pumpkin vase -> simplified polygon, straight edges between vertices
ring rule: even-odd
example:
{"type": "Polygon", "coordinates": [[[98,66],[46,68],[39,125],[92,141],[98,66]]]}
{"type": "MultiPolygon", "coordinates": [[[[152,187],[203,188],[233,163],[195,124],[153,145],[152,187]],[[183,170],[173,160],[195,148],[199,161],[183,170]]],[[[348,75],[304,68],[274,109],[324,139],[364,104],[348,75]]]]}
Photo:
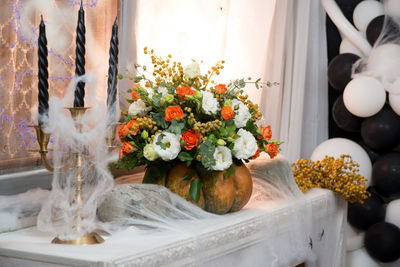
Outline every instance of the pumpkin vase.
{"type": "Polygon", "coordinates": [[[180,163],[170,169],[167,175],[156,181],[150,181],[146,178],[151,170],[151,168],[147,169],[142,183],[153,183],[162,184],[168,188],[174,193],[177,194],[207,211],[217,214],[224,214],[230,212],[238,211],[245,206],[251,197],[253,185],[251,175],[247,167],[243,164],[240,166],[235,165],[235,172],[228,177],[223,176],[227,172],[225,171],[215,172],[214,175],[210,174],[195,173],[189,180],[183,180],[184,177],[194,170],[194,169],[187,167],[185,163],[180,163]],[[191,198],[189,194],[190,184],[193,179],[198,179],[199,177],[203,184],[200,194],[200,199],[196,204],[191,198]]]}

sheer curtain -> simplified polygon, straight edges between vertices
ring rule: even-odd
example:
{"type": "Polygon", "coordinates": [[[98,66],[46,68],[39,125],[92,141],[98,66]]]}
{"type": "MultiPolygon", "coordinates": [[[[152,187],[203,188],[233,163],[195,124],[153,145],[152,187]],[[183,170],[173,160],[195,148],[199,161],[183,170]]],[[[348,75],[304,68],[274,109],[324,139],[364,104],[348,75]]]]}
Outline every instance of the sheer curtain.
{"type": "MultiPolygon", "coordinates": [[[[134,63],[142,64],[148,62],[142,51],[145,46],[152,48],[162,56],[173,54],[174,58],[188,64],[192,58],[198,61],[203,60],[205,68],[224,58],[226,65],[218,81],[225,82],[237,78],[262,77],[264,81],[279,82],[278,86],[259,90],[250,86],[246,87],[246,91],[254,102],[260,104],[264,119],[263,124],[271,124],[274,137],[285,141],[282,152],[291,162],[300,157],[308,157],[316,145],[328,137],[327,57],[326,53],[325,16],[319,0],[292,1],[288,0],[224,0],[216,1],[198,0],[194,1],[176,0],[139,0],[133,1],[121,0],[123,28],[121,44],[127,43],[121,50],[126,65],[132,72],[134,63]]],[[[122,91],[128,89],[131,84],[127,80],[119,84],[122,91]]]]}
{"type": "Polygon", "coordinates": [[[325,16],[320,0],[305,0],[299,1],[281,0],[276,3],[268,47],[269,51],[266,66],[265,77],[280,82],[280,85],[263,92],[261,107],[266,120],[271,123],[277,137],[284,141],[282,152],[290,161],[294,161],[300,157],[309,157],[316,146],[321,142],[328,138],[328,99],[326,35],[325,30],[325,16]]]}

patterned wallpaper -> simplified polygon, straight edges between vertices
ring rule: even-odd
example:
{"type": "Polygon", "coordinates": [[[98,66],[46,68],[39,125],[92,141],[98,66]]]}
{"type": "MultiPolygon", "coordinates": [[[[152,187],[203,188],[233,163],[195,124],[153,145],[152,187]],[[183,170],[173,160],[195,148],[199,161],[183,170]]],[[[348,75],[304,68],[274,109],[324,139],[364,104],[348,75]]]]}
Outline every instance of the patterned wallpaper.
{"type": "MultiPolygon", "coordinates": [[[[0,174],[7,172],[41,166],[37,154],[29,151],[37,148],[35,133],[28,126],[36,122],[33,116],[37,106],[37,40],[40,15],[43,14],[45,20],[49,54],[49,96],[62,97],[74,74],[75,48],[75,32],[77,17],[80,1],[72,0],[0,0],[0,157],[0,174]]],[[[118,0],[84,0],[83,4],[86,18],[86,71],[95,73],[97,78],[97,84],[106,89],[106,80],[109,44],[112,24],[118,11],[118,0]]]]}

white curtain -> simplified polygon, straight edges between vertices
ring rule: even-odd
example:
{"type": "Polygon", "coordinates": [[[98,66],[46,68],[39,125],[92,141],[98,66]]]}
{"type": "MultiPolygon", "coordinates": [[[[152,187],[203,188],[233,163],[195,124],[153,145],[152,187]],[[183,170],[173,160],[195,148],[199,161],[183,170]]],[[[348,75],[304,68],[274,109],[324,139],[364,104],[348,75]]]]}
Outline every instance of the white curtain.
{"type": "Polygon", "coordinates": [[[327,53],[325,22],[325,14],[319,0],[304,0],[300,1],[280,0],[276,4],[270,35],[268,47],[269,51],[266,66],[265,78],[280,82],[280,85],[263,92],[261,106],[266,121],[270,122],[278,138],[284,141],[282,153],[291,161],[304,157],[308,158],[317,145],[328,138],[328,108],[327,53]]]}
{"type": "MultiPolygon", "coordinates": [[[[150,62],[142,52],[145,46],[152,48],[161,56],[172,55],[184,64],[189,62],[193,59],[204,62],[202,71],[206,71],[209,66],[222,59],[226,61],[225,68],[220,76],[215,80],[227,83],[230,79],[251,77],[255,79],[261,77],[266,81],[279,82],[278,86],[257,90],[253,85],[245,88],[251,100],[260,104],[264,117],[263,124],[271,124],[273,131],[273,137],[284,141],[282,153],[292,162],[301,157],[309,157],[315,146],[328,137],[327,57],[326,52],[325,16],[319,0],[304,0],[300,1],[284,0],[222,0],[216,1],[198,0],[194,1],[176,0],[137,0],[133,1],[121,0],[122,14],[121,53],[123,60],[121,69],[127,66],[131,70],[136,61],[141,64],[150,62]]],[[[122,91],[131,85],[125,81],[120,84],[122,91]]]]}

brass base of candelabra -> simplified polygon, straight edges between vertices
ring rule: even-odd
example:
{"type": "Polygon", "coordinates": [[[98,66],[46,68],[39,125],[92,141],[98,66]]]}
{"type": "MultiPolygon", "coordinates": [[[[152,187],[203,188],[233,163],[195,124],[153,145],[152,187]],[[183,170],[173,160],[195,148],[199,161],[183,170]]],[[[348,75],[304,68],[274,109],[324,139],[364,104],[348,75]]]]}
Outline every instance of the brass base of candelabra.
{"type": "Polygon", "coordinates": [[[62,240],[57,237],[53,239],[51,243],[56,244],[78,245],[87,245],[100,244],[104,242],[104,239],[98,234],[94,232],[87,235],[74,240],[62,240]]]}

